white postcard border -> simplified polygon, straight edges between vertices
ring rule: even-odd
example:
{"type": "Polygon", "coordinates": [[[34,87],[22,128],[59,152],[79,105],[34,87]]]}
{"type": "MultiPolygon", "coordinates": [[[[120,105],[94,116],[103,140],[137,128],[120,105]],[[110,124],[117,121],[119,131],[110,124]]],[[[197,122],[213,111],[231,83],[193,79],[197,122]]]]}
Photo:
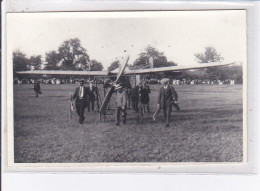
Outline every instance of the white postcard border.
{"type": "MultiPolygon", "coordinates": [[[[248,158],[247,162],[241,163],[227,163],[223,164],[205,163],[192,163],[173,163],[155,163],[121,164],[111,163],[113,164],[88,163],[87,165],[82,163],[71,164],[60,163],[62,164],[54,163],[20,164],[8,163],[7,157],[3,157],[4,170],[7,172],[91,172],[108,173],[119,172],[152,173],[154,172],[159,173],[255,173],[254,162],[254,153],[256,149],[253,146],[255,138],[254,130],[254,126],[250,120],[251,115],[249,111],[249,121],[244,120],[244,128],[246,123],[248,126],[248,156],[244,152],[244,157],[248,158]]],[[[89,2],[68,8],[67,5],[59,7],[55,6],[48,9],[45,7],[38,4],[39,7],[35,6],[30,7],[24,11],[24,3],[19,9],[17,5],[10,8],[10,4],[8,2],[5,12],[21,12],[50,11],[83,11],[83,9],[89,11],[97,11],[104,10],[109,11],[114,10],[144,10],[143,5],[148,10],[156,10],[154,6],[156,4],[163,7],[158,9],[167,10],[185,10],[190,9],[191,5],[195,10],[211,9],[214,10],[221,6],[223,10],[232,9],[243,9],[247,10],[249,23],[255,21],[252,19],[254,12],[254,6],[250,3],[232,4],[228,3],[224,9],[222,4],[220,3],[213,7],[211,3],[198,3],[194,8],[195,2],[193,5],[169,3],[151,3],[149,8],[149,4],[139,3],[124,2],[119,6],[114,6],[114,3],[102,3],[102,9],[98,6],[96,6],[101,4],[96,2],[89,7],[88,8],[89,2]],[[121,5],[128,5],[126,9],[121,5]],[[55,7],[58,10],[54,10],[55,7]]],[[[9,143],[5,142],[7,138],[13,140],[13,131],[8,132],[7,123],[10,119],[6,109],[6,103],[12,103],[12,88],[8,88],[13,79],[8,79],[4,69],[12,73],[12,66],[6,66],[6,51],[6,47],[3,47],[3,59],[2,84],[3,90],[2,98],[3,102],[2,111],[3,116],[2,125],[3,128],[2,133],[4,135],[3,142],[3,146],[4,156],[8,156],[9,161],[13,161],[13,153],[6,149],[9,143]],[[7,87],[6,82],[10,82],[7,87]]],[[[252,43],[255,37],[255,29],[251,30],[248,26],[248,74],[249,73],[253,73],[253,57],[252,50],[253,46],[252,43]]],[[[243,90],[244,94],[247,86],[248,88],[248,112],[253,104],[250,102],[252,95],[251,89],[253,80],[250,74],[248,77],[248,86],[245,84],[243,90]]],[[[247,99],[243,99],[243,104],[247,109],[247,99]]],[[[244,119],[246,119],[247,112],[243,112],[244,119]]],[[[244,144],[244,149],[247,149],[247,144],[244,144]]],[[[12,104],[7,107],[13,108],[12,104]]],[[[244,72],[244,78],[247,73],[247,72],[244,72]]],[[[3,37],[5,37],[5,32],[3,32],[3,37]]],[[[244,130],[244,134],[247,135],[246,131],[244,130]]],[[[244,135],[244,141],[247,139],[244,135]]],[[[3,45],[6,43],[4,40],[3,45]]]]}

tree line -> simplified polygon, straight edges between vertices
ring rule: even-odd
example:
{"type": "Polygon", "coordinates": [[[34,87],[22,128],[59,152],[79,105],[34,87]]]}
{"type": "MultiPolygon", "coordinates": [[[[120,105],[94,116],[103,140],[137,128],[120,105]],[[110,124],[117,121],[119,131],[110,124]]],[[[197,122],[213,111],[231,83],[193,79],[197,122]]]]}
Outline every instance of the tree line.
{"type": "MultiPolygon", "coordinates": [[[[76,38],[65,41],[59,46],[57,50],[53,50],[45,53],[45,63],[43,63],[43,59],[41,55],[35,55],[28,58],[24,53],[19,50],[13,51],[13,66],[14,76],[16,76],[16,71],[39,70],[73,70],[78,71],[82,70],[95,71],[102,71],[104,67],[101,63],[93,59],[91,61],[86,49],[82,46],[80,40],[76,38]]],[[[158,67],[173,66],[178,65],[170,60],[169,62],[163,52],[160,52],[156,49],[150,46],[148,46],[145,51],[140,53],[139,56],[130,67],[136,69],[141,68],[148,67],[148,60],[151,56],[154,61],[154,67],[158,67]]],[[[111,63],[107,70],[111,71],[120,66],[120,61],[116,58],[115,61],[111,63]]]]}
{"type": "MultiPolygon", "coordinates": [[[[233,80],[235,80],[235,82],[240,84],[243,83],[243,68],[241,63],[239,64],[222,67],[223,66],[214,67],[198,70],[194,72],[189,71],[185,71],[180,77],[194,80],[192,79],[206,80],[204,79],[213,80],[221,80],[223,81],[228,79],[233,80]]],[[[201,64],[205,64],[213,62],[221,62],[225,59],[221,56],[221,54],[217,52],[215,48],[211,46],[207,47],[206,47],[204,52],[195,54],[195,61],[196,61],[201,64]]]]}
{"type": "MultiPolygon", "coordinates": [[[[79,71],[83,70],[94,71],[102,71],[104,67],[103,67],[102,63],[90,58],[88,54],[86,49],[82,46],[80,40],[77,38],[73,38],[65,41],[59,46],[57,50],[53,50],[45,53],[45,63],[43,63],[43,59],[41,55],[35,55],[28,58],[26,55],[19,50],[13,51],[13,67],[14,77],[17,77],[16,71],[39,70],[43,69],[46,70],[72,70],[79,71]]],[[[235,66],[223,67],[217,67],[192,71],[185,71],[178,75],[173,78],[182,79],[184,78],[189,80],[198,79],[210,79],[208,80],[218,79],[222,80],[229,79],[233,79],[238,83],[242,83],[242,65],[233,65],[235,66]]],[[[134,69],[149,68],[149,59],[152,58],[153,62],[153,67],[157,68],[158,67],[177,66],[178,64],[172,61],[168,60],[164,53],[149,45],[145,49],[144,51],[140,53],[138,57],[129,68],[134,69]]],[[[204,52],[194,54],[195,61],[201,64],[204,64],[214,62],[220,62],[224,60],[220,53],[218,53],[214,47],[208,46],[210,47],[206,47],[204,52]]],[[[115,61],[111,63],[107,70],[111,71],[120,66],[120,62],[117,58],[115,61]]],[[[154,74],[149,76],[152,78],[158,78],[162,75],[154,74]]]]}
{"type": "Polygon", "coordinates": [[[45,53],[45,63],[43,63],[41,55],[36,55],[29,58],[23,53],[19,49],[13,52],[13,68],[14,74],[16,71],[37,70],[42,70],[40,69],[49,70],[71,70],[80,71],[84,70],[95,71],[99,71],[103,70],[103,64],[93,59],[91,60],[85,48],[81,46],[80,40],[76,38],[70,39],[63,42],[58,48],[58,50],[53,50],[45,53]]]}

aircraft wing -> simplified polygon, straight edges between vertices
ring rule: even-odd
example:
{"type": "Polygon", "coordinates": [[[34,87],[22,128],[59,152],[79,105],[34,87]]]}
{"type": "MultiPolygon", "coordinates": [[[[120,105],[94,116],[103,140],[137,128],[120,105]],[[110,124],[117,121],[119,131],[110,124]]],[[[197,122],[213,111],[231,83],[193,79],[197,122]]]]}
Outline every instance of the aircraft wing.
{"type": "MultiPolygon", "coordinates": [[[[234,64],[236,64],[236,62],[230,63],[225,63],[213,62],[211,63],[201,63],[197,65],[183,66],[177,66],[163,67],[157,68],[137,69],[133,70],[128,68],[124,71],[124,75],[130,75],[145,74],[149,73],[166,72],[176,71],[177,72],[181,71],[188,70],[196,69],[213,67],[220,66],[224,66],[234,64]]],[[[59,75],[88,76],[109,76],[118,74],[119,70],[120,69],[116,69],[116,70],[110,72],[108,71],[75,71],[49,70],[42,70],[22,71],[17,72],[15,73],[22,74],[45,75],[59,75]]]]}
{"type": "Polygon", "coordinates": [[[53,70],[33,70],[31,71],[20,71],[16,73],[21,74],[25,74],[42,75],[71,75],[75,76],[79,75],[90,76],[106,76],[108,75],[108,71],[69,71],[53,70]]]}
{"type": "Polygon", "coordinates": [[[175,66],[165,67],[155,68],[141,69],[131,70],[125,71],[124,75],[130,75],[141,74],[152,73],[163,72],[180,71],[196,69],[206,68],[220,66],[224,66],[234,64],[236,64],[236,62],[230,63],[225,63],[213,62],[211,63],[201,63],[197,65],[183,66],[175,66]]]}

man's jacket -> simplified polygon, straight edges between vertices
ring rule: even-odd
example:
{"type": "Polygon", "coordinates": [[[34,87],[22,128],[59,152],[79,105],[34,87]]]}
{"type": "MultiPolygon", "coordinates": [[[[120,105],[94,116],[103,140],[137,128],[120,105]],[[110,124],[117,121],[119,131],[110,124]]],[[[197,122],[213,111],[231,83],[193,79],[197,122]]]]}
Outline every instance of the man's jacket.
{"type": "Polygon", "coordinates": [[[91,100],[95,101],[95,98],[97,94],[97,87],[96,87],[92,85],[92,87],[88,86],[89,92],[89,100],[91,100]]]}
{"type": "Polygon", "coordinates": [[[34,83],[34,91],[40,91],[40,84],[38,83],[34,83]]]}
{"type": "Polygon", "coordinates": [[[163,87],[161,87],[159,93],[158,98],[158,102],[157,102],[160,106],[161,107],[164,109],[168,106],[172,106],[173,102],[173,101],[177,101],[178,99],[178,95],[174,88],[173,87],[168,85],[166,89],[163,87]]]}
{"type": "Polygon", "coordinates": [[[80,100],[81,100],[87,104],[87,103],[89,99],[89,89],[87,87],[83,86],[83,93],[84,91],[83,96],[84,97],[80,98],[80,87],[77,87],[74,93],[73,98],[75,101],[76,99],[76,102],[80,100]]]}
{"type": "Polygon", "coordinates": [[[121,93],[117,92],[116,95],[116,106],[119,107],[125,107],[127,103],[127,97],[126,92],[124,89],[121,93]]]}

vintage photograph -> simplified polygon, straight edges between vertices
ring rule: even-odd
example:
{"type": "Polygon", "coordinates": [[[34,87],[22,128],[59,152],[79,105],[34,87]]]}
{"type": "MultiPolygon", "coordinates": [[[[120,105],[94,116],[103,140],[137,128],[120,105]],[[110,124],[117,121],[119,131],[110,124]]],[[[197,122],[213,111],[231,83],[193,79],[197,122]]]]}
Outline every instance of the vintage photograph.
{"type": "Polygon", "coordinates": [[[120,164],[167,163],[210,163],[237,162],[242,163],[247,161],[247,113],[247,27],[245,10],[214,10],[210,11],[151,11],[105,12],[7,13],[7,72],[8,160],[8,164],[49,163],[116,163],[120,164]]]}

